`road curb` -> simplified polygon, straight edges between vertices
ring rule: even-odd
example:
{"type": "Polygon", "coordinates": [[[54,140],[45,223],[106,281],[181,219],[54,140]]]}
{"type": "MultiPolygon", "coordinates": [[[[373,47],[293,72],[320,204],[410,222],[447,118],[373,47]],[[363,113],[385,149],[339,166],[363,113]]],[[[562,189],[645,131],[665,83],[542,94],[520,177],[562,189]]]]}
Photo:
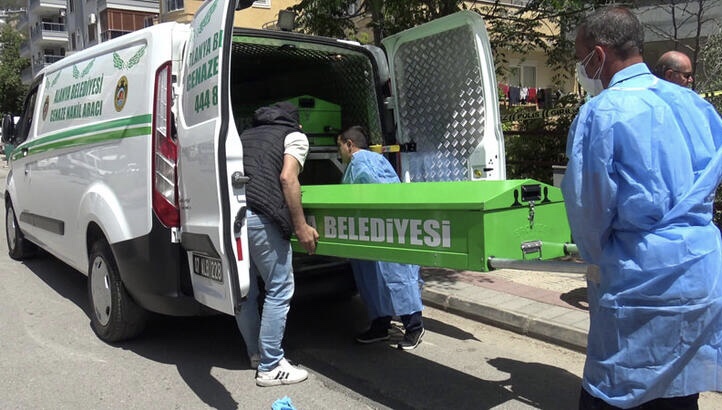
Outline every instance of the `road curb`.
{"type": "MultiPolygon", "coordinates": [[[[500,327],[525,335],[583,352],[586,350],[587,338],[587,332],[579,327],[566,325],[558,321],[541,318],[536,315],[488,304],[440,291],[426,286],[422,292],[422,298],[425,304],[478,321],[500,327]]],[[[549,306],[545,304],[529,300],[523,306],[526,311],[543,313],[549,306]]],[[[582,312],[573,312],[576,318],[586,314],[582,312]]]]}

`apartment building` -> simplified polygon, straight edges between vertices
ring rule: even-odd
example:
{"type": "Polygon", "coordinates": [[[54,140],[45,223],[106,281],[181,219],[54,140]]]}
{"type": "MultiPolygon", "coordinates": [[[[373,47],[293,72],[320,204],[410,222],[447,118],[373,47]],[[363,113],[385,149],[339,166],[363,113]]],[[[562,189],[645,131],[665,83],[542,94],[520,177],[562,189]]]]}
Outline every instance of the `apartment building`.
{"type": "MultiPolygon", "coordinates": [[[[156,23],[170,21],[189,22],[202,3],[202,0],[28,0],[26,12],[20,17],[17,28],[26,34],[26,40],[21,44],[20,56],[30,58],[31,64],[22,74],[23,83],[29,83],[42,68],[74,52],[156,23]]],[[[258,0],[248,9],[236,13],[235,25],[245,27],[278,29],[279,11],[283,19],[285,9],[298,3],[298,0],[258,0]]]]}
{"type": "Polygon", "coordinates": [[[153,24],[158,15],[159,5],[158,0],[67,0],[68,53],[77,51],[153,24]]]}
{"type": "Polygon", "coordinates": [[[52,63],[63,57],[67,52],[68,35],[65,14],[66,7],[65,0],[28,0],[26,13],[20,16],[17,25],[18,30],[26,34],[26,39],[22,43],[20,49],[20,55],[30,59],[30,66],[22,72],[22,79],[24,83],[29,83],[37,72],[41,70],[44,66],[52,63]]]}
{"type": "Polygon", "coordinates": [[[20,17],[17,28],[26,34],[26,40],[21,44],[20,55],[30,59],[31,64],[22,74],[22,81],[27,84],[44,67],[62,58],[66,55],[104,41],[152,24],[158,18],[158,0],[28,0],[26,13],[20,17]]]}
{"type": "MultiPolygon", "coordinates": [[[[278,23],[279,19],[283,20],[286,16],[291,17],[290,13],[284,15],[286,9],[293,6],[299,2],[299,0],[258,0],[253,3],[252,7],[235,13],[234,22],[234,26],[240,27],[274,29],[279,29],[278,23]]],[[[162,22],[172,21],[183,22],[189,22],[202,3],[202,0],[160,0],[160,15],[159,20],[162,22]]]]}

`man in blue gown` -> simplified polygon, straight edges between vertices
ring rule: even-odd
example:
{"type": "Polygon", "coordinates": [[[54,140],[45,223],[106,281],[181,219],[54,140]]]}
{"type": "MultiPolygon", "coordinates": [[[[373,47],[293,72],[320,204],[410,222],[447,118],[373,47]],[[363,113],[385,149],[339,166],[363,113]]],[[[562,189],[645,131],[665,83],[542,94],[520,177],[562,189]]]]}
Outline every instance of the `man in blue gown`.
{"type": "Polygon", "coordinates": [[[589,263],[588,282],[590,326],[580,405],[584,409],[632,408],[657,409],[697,409],[698,392],[722,389],[722,248],[719,231],[712,221],[713,197],[722,175],[722,121],[713,107],[691,91],[655,77],[642,61],[643,29],[636,17],[626,8],[613,7],[602,9],[589,16],[577,31],[575,48],[580,83],[594,97],[581,108],[570,129],[567,145],[568,164],[562,187],[573,237],[585,261],[589,263]]]}
{"type": "MultiPolygon", "coordinates": [[[[366,306],[371,323],[369,329],[356,337],[359,343],[371,343],[388,340],[392,316],[399,316],[405,329],[404,337],[399,343],[392,346],[399,349],[408,350],[416,348],[423,338],[424,330],[421,312],[423,308],[420,294],[419,267],[415,265],[361,260],[351,260],[355,279],[360,295],[366,306]]],[[[364,129],[358,125],[348,129],[338,136],[337,143],[342,160],[347,165],[341,183],[396,183],[401,182],[391,164],[381,155],[368,150],[368,138],[364,129]]]]}

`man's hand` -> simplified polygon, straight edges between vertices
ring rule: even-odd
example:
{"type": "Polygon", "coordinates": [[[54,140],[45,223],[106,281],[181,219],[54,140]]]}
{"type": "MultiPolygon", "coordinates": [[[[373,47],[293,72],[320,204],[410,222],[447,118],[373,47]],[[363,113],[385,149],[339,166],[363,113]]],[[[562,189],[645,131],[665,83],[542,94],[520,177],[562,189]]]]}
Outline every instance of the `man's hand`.
{"type": "Polygon", "coordinates": [[[319,237],[317,230],[308,224],[304,224],[300,229],[296,229],[296,235],[301,246],[311,255],[315,254],[316,247],[319,237]]]}

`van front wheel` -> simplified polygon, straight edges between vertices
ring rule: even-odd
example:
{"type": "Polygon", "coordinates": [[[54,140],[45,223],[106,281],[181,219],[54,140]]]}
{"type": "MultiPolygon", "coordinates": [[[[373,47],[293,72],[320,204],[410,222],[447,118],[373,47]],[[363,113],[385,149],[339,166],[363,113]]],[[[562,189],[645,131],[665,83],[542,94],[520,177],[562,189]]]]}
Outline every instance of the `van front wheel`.
{"type": "Polygon", "coordinates": [[[126,340],[136,336],[144,329],[147,315],[146,311],[136,304],[127,292],[121,280],[114,258],[107,242],[101,240],[94,244],[90,252],[88,275],[88,293],[91,306],[91,326],[101,340],[110,343],[126,340]]]}
{"type": "Polygon", "coordinates": [[[8,247],[8,253],[11,258],[15,260],[22,260],[32,255],[35,248],[35,245],[28,241],[24,236],[17,222],[17,219],[11,202],[7,199],[6,204],[6,239],[8,247]]]}

